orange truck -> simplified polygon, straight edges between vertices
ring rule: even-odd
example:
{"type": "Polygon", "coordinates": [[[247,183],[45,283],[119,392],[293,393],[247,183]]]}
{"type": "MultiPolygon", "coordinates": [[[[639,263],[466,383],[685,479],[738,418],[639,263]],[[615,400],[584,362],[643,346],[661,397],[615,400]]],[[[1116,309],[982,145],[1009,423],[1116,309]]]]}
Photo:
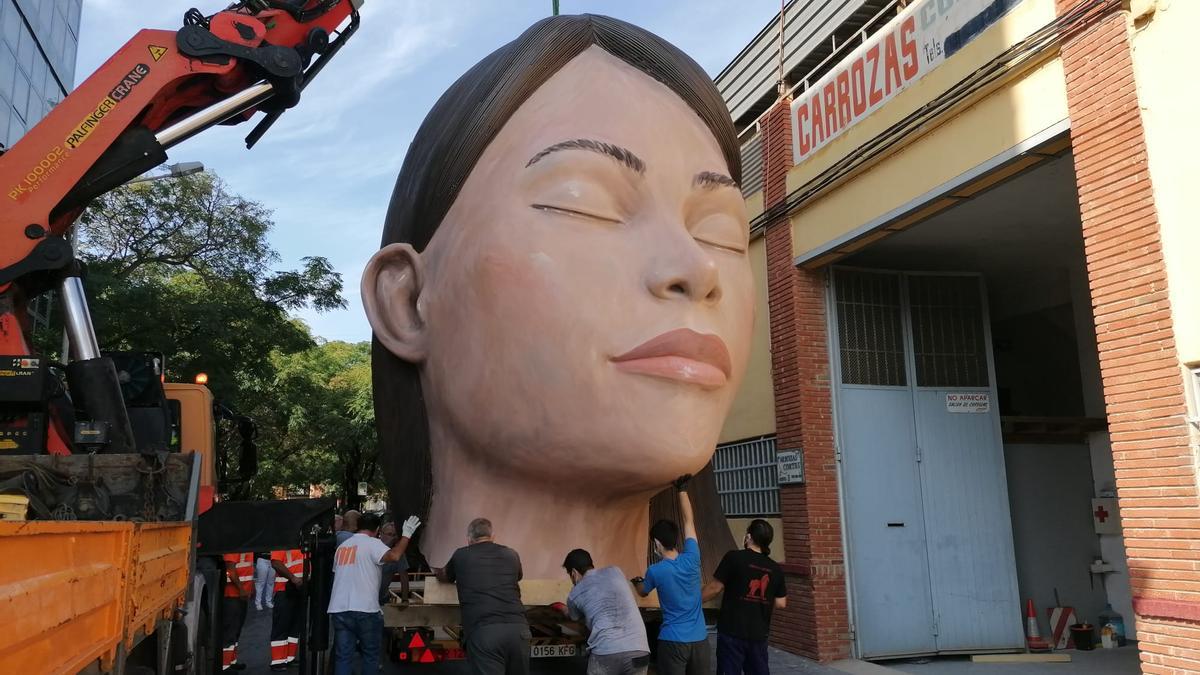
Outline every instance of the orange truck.
{"type": "MultiPolygon", "coordinates": [[[[196,562],[193,521],[197,515],[184,513],[178,520],[163,522],[64,520],[0,521],[0,613],[6,618],[0,636],[0,671],[16,673],[167,672],[167,668],[192,659],[198,672],[211,672],[221,647],[201,638],[203,624],[210,623],[216,607],[203,599],[204,574],[194,581],[199,585],[190,593],[196,562]],[[195,654],[180,654],[178,644],[199,646],[195,654]]],[[[200,488],[215,488],[215,428],[211,395],[203,385],[166,384],[167,399],[180,411],[178,451],[167,460],[167,473],[184,489],[195,489],[188,502],[197,505],[200,488]]],[[[78,486],[89,468],[98,476],[114,477],[138,466],[129,455],[92,455],[91,467],[53,457],[45,457],[41,465],[57,474],[70,472],[78,486]]],[[[0,471],[20,469],[30,458],[0,457],[0,471]]]]}
{"type": "MultiPolygon", "coordinates": [[[[217,418],[229,415],[202,385],[163,384],[163,356],[152,353],[102,353],[90,318],[80,265],[68,234],[90,201],[165,162],[170,148],[215,125],[258,120],[245,142],[252,147],[359,28],[358,0],[225,0],[226,9],[208,16],[192,8],[178,31],[141,30],[12,147],[0,153],[0,370],[0,673],[114,673],[118,674],[219,673],[223,554],[301,548],[306,554],[305,608],[314,619],[322,614],[328,589],[321,586],[332,545],[330,500],[293,500],[251,503],[220,500],[224,482],[247,479],[256,466],[252,437],[244,438],[240,459],[218,453],[217,418]],[[32,350],[27,307],[34,297],[56,290],[70,352],[56,361],[32,350]]],[[[317,673],[328,638],[324,621],[312,620],[301,637],[300,673],[317,673]]]]}

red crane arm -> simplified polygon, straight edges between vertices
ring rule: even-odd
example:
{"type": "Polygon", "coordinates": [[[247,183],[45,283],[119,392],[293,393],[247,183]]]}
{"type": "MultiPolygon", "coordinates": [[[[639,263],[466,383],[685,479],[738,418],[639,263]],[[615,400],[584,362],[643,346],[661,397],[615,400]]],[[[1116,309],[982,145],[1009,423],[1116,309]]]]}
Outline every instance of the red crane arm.
{"type": "Polygon", "coordinates": [[[49,236],[63,237],[89,199],[164,161],[166,148],[206,127],[198,125],[163,140],[162,133],[188,115],[247,92],[246,101],[224,117],[206,123],[241,123],[266,103],[289,105],[295,100],[278,101],[279,97],[296,97],[306,80],[303,59],[352,15],[356,25],[357,15],[353,0],[300,0],[303,10],[281,9],[287,2],[260,1],[210,16],[206,25],[192,24],[179,31],[141,30],[0,159],[0,255],[0,291],[25,273],[54,266],[52,261],[36,260],[35,248],[49,236]],[[97,171],[103,157],[120,155],[122,142],[128,157],[119,157],[97,171]],[[245,7],[257,5],[271,7],[258,12],[245,7]],[[273,86],[255,89],[256,84],[265,80],[273,86]],[[146,140],[136,143],[136,129],[146,140]]]}
{"type": "MultiPolygon", "coordinates": [[[[358,28],[360,0],[240,0],[209,18],[191,9],[180,31],[141,30],[0,158],[0,332],[0,367],[39,368],[28,344],[26,302],[55,283],[61,285],[63,314],[74,358],[66,373],[75,403],[94,420],[106,423],[112,436],[111,452],[132,451],[132,433],[111,360],[102,356],[92,328],[74,254],[64,236],[91,199],[166,161],[166,149],[215,124],[241,124],[259,110],[268,113],[246,140],[250,147],[284,110],[296,104],[303,89],[358,28]]],[[[70,431],[53,413],[43,441],[45,450],[56,455],[71,452],[70,431]]],[[[31,434],[30,419],[0,415],[0,431],[31,434]]]]}

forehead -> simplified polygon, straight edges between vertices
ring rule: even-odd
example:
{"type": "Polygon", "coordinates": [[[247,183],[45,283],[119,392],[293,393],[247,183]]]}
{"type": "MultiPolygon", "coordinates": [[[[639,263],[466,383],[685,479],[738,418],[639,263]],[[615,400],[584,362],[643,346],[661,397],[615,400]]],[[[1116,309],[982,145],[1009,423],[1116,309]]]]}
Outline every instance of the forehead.
{"type": "Polygon", "coordinates": [[[597,46],[592,46],[579,54],[542,85],[514,114],[485,153],[482,161],[514,153],[526,161],[541,149],[568,139],[585,138],[613,143],[629,149],[646,161],[649,171],[678,171],[694,173],[706,170],[724,172],[728,170],[716,139],[693,110],[671,89],[597,46]]]}

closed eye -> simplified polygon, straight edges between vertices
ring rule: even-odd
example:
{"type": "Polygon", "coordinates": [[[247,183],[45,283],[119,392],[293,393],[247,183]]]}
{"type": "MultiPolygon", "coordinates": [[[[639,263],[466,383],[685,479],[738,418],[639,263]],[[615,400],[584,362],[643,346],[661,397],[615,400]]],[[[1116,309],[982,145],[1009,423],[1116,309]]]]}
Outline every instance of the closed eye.
{"type": "Polygon", "coordinates": [[[717,243],[713,241],[697,237],[694,237],[695,240],[703,244],[719,249],[739,254],[743,254],[747,251],[745,248],[717,243]]]}
{"type": "Polygon", "coordinates": [[[530,205],[533,209],[541,211],[576,217],[591,219],[611,224],[620,224],[622,221],[611,217],[599,215],[592,213],[561,207],[545,204],[535,203],[530,205]]]}

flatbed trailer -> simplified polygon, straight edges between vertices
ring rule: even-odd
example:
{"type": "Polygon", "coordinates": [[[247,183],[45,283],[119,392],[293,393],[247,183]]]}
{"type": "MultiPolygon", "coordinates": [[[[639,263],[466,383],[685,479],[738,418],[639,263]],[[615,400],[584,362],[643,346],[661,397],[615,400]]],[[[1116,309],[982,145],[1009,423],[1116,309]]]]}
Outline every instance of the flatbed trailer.
{"type": "MultiPolygon", "coordinates": [[[[385,626],[391,634],[387,651],[394,660],[402,663],[423,664],[465,659],[465,647],[462,641],[462,622],[456,586],[439,582],[430,574],[410,574],[410,597],[406,603],[399,595],[399,584],[393,584],[391,595],[392,601],[383,606],[385,626]]],[[[520,585],[532,636],[531,658],[574,658],[583,654],[586,632],[584,627],[548,607],[550,603],[564,601],[571,588],[570,582],[522,581],[520,585]]]]}
{"type": "MultiPolygon", "coordinates": [[[[410,574],[410,596],[406,602],[400,595],[400,583],[391,584],[391,601],[382,607],[385,626],[391,634],[387,651],[396,662],[416,664],[425,664],[466,658],[462,637],[461,616],[455,585],[438,582],[431,574],[410,574]]],[[[532,635],[531,658],[580,658],[584,656],[587,631],[585,626],[569,619],[549,605],[565,602],[573,584],[565,580],[521,580],[520,587],[532,635]]],[[[656,591],[645,597],[634,595],[644,622],[648,625],[661,623],[661,611],[656,591]]],[[[715,600],[704,604],[706,614],[718,607],[715,600]]]]}

